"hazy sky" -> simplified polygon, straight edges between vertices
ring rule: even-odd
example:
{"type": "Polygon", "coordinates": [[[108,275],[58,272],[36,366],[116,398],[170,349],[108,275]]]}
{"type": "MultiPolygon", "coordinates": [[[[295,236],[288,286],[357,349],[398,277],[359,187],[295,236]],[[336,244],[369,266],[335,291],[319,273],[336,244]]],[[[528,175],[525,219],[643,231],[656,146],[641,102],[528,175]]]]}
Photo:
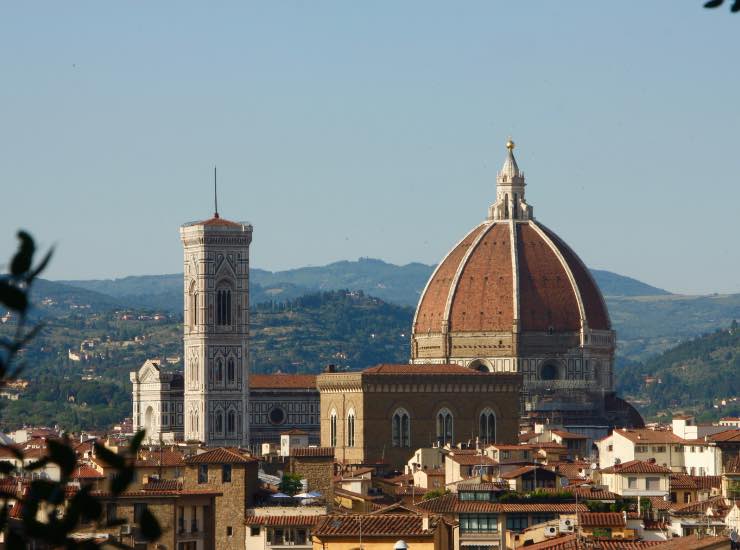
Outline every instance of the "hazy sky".
{"type": "Polygon", "coordinates": [[[94,278],[181,271],[180,223],[212,214],[212,166],[218,164],[221,215],[254,223],[253,266],[280,269],[367,256],[398,263],[436,263],[465,232],[485,217],[509,133],[517,143],[517,158],[528,179],[527,197],[538,218],[571,244],[589,266],[616,271],[677,292],[740,292],[740,14],[702,8],[703,0],[608,2],[420,2],[375,1],[366,2],[171,2],[5,2],[0,10],[0,257],[4,263],[15,247],[14,231],[27,227],[44,245],[57,244],[58,252],[48,278],[94,278]]]}

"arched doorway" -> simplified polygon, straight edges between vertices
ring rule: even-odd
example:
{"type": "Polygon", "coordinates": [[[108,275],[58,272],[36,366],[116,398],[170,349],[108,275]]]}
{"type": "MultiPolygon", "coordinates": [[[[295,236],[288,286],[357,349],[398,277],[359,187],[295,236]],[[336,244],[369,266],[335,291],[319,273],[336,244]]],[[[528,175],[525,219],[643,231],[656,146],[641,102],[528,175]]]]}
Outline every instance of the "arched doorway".
{"type": "Polygon", "coordinates": [[[560,370],[558,364],[553,362],[549,362],[544,364],[541,368],[540,373],[540,379],[545,380],[556,380],[560,378],[560,370]]]}

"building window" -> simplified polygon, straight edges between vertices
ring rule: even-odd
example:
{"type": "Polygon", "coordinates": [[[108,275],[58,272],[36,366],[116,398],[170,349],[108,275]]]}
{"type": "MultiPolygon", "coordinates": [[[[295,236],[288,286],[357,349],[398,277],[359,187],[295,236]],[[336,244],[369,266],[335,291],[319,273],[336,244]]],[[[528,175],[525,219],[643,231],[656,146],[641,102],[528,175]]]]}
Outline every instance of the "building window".
{"type": "Polygon", "coordinates": [[[260,535],[260,527],[258,526],[251,526],[250,529],[250,536],[254,537],[260,535]]]}
{"type": "Polygon", "coordinates": [[[215,379],[216,383],[221,384],[223,381],[223,362],[219,357],[216,361],[215,372],[215,379]]]}
{"type": "Polygon", "coordinates": [[[656,477],[647,477],[646,480],[646,489],[652,491],[656,491],[660,490],[660,478],[656,477]]]}
{"type": "Polygon", "coordinates": [[[507,530],[516,531],[522,531],[528,527],[528,519],[527,515],[521,514],[508,514],[506,520],[506,524],[507,530]]]}
{"type": "Polygon", "coordinates": [[[392,445],[395,447],[409,448],[411,444],[410,439],[410,415],[406,410],[401,408],[395,411],[392,417],[392,445]]]}
{"type": "Polygon", "coordinates": [[[215,413],[215,424],[214,431],[218,434],[222,434],[223,432],[223,414],[220,410],[215,413]]]}
{"type": "Polygon", "coordinates": [[[459,520],[461,533],[493,533],[498,532],[498,516],[495,514],[460,514],[459,520]]]}
{"type": "Polygon", "coordinates": [[[227,380],[229,384],[233,384],[235,381],[235,363],[233,358],[229,358],[228,360],[227,367],[227,380]]]}
{"type": "Polygon", "coordinates": [[[178,533],[179,533],[181,534],[185,532],[185,524],[184,511],[184,507],[180,506],[181,507],[178,507],[177,519],[178,533]]]}
{"type": "Polygon", "coordinates": [[[628,480],[628,488],[631,489],[637,489],[637,478],[635,477],[629,477],[628,480]]]}
{"type": "Polygon", "coordinates": [[[203,484],[208,483],[208,465],[206,464],[200,464],[198,467],[198,482],[199,484],[203,484]]]}
{"type": "Polygon", "coordinates": [[[228,412],[227,417],[227,430],[230,435],[234,435],[236,431],[236,415],[233,410],[228,412]]]}
{"type": "Polygon", "coordinates": [[[332,409],[330,416],[330,447],[337,447],[337,413],[335,409],[332,409]]]}
{"type": "Polygon", "coordinates": [[[685,492],[684,495],[684,503],[690,503],[691,501],[691,495],[689,492],[685,492]]]}
{"type": "Polygon", "coordinates": [[[222,467],[222,482],[224,483],[231,482],[232,478],[232,465],[230,464],[223,464],[222,467]]]}
{"type": "Polygon", "coordinates": [[[481,412],[479,425],[480,429],[479,438],[481,443],[485,445],[495,443],[496,437],[496,421],[494,412],[490,408],[486,408],[481,412]]]}
{"type": "Polygon", "coordinates": [[[222,289],[217,291],[217,325],[226,326],[230,326],[232,323],[231,290],[229,289],[222,289]]]}
{"type": "Polygon", "coordinates": [[[347,447],[354,447],[355,443],[355,414],[353,409],[350,410],[347,417],[347,433],[346,437],[347,441],[347,447]]]}
{"type": "Polygon", "coordinates": [[[227,526],[226,530],[226,534],[228,538],[229,537],[233,536],[233,530],[232,526],[227,526]]]}
{"type": "Polygon", "coordinates": [[[437,440],[442,445],[453,444],[453,416],[450,410],[446,408],[442,408],[437,415],[437,440]]]}
{"type": "Polygon", "coordinates": [[[532,518],[532,525],[540,524],[541,523],[545,523],[554,520],[557,516],[551,513],[541,513],[539,514],[533,514],[531,520],[532,518]]]}

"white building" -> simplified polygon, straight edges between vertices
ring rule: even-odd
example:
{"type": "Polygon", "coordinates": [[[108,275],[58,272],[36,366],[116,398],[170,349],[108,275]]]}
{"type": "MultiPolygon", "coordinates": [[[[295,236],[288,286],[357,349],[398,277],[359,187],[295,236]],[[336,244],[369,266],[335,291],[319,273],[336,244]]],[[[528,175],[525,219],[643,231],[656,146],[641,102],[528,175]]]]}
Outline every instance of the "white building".
{"type": "Polygon", "coordinates": [[[161,371],[161,360],[147,360],[137,372],[130,372],[130,378],[133,388],[132,392],[133,406],[133,428],[135,432],[143,428],[146,432],[145,440],[151,443],[163,442],[170,443],[183,440],[183,378],[181,374],[161,371]]]}
{"type": "Polygon", "coordinates": [[[619,428],[614,430],[609,436],[595,442],[599,452],[599,465],[601,469],[636,460],[643,461],[654,460],[656,464],[670,469],[674,472],[695,475],[720,475],[722,470],[721,450],[708,434],[702,439],[685,439],[668,430],[638,429],[619,428]]]}

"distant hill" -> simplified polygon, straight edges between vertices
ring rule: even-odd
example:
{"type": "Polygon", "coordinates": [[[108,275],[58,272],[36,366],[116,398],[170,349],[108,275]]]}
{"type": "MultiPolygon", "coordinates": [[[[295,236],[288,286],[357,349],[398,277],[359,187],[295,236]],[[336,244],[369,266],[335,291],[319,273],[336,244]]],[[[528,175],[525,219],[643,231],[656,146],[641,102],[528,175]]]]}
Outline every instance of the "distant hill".
{"type": "Polygon", "coordinates": [[[668,291],[649,285],[633,278],[617,274],[610,271],[591,269],[592,274],[604,296],[645,296],[666,295],[670,294],[668,291]]]}
{"type": "MultiPolygon", "coordinates": [[[[322,266],[306,267],[274,272],[258,269],[251,269],[251,302],[255,304],[265,301],[287,301],[311,292],[344,289],[359,290],[388,302],[403,305],[416,306],[423,289],[435,267],[417,262],[399,266],[376,259],[362,258],[356,261],[341,261],[322,266]]],[[[93,291],[115,298],[131,307],[147,307],[175,312],[182,311],[182,274],[160,275],[130,276],[118,279],[58,281],[66,285],[93,291]]],[[[666,291],[646,284],[632,278],[601,270],[591,270],[605,296],[644,296],[667,295],[666,291]]]]}
{"type": "Polygon", "coordinates": [[[678,408],[698,415],[701,420],[711,420],[721,416],[740,416],[740,337],[737,322],[733,322],[730,326],[684,342],[640,364],[630,364],[620,369],[617,374],[618,390],[633,400],[647,415],[670,414],[678,408]],[[726,401],[727,405],[721,406],[722,399],[726,401]],[[715,404],[721,408],[715,409],[715,404]]]}
{"type": "Polygon", "coordinates": [[[671,295],[657,296],[610,297],[606,299],[613,325],[617,331],[618,345],[618,355],[624,358],[639,360],[658,354],[688,339],[714,331],[721,327],[728,327],[734,319],[740,319],[740,294],[700,296],[671,295]]]}

